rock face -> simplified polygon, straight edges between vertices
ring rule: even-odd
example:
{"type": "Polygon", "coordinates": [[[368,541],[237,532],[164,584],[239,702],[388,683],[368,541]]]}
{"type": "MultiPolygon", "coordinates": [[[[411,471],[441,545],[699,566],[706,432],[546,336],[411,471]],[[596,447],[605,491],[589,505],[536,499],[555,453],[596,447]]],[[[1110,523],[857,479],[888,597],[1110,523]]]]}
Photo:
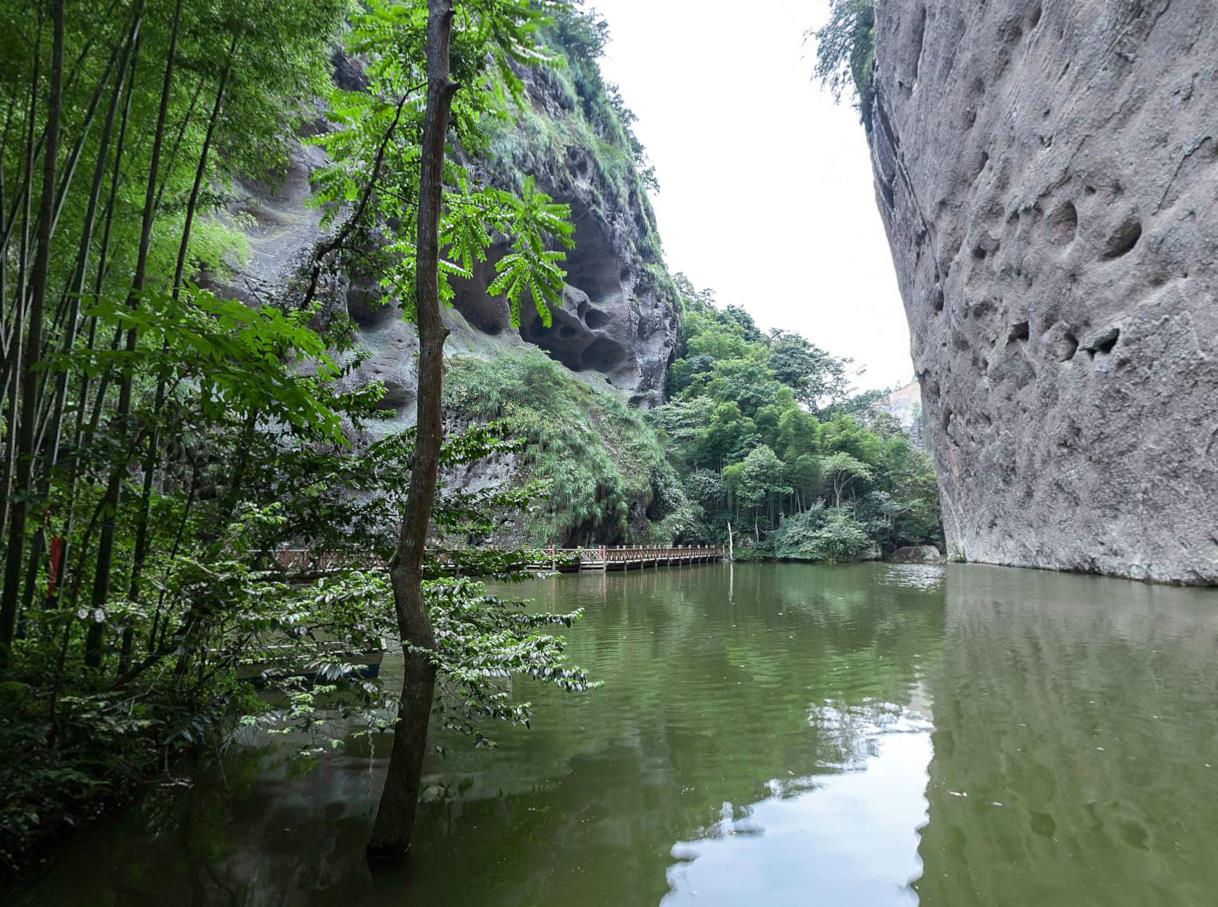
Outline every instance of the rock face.
{"type": "MultiPolygon", "coordinates": [[[[540,137],[517,133],[498,143],[495,159],[477,166],[486,182],[515,188],[526,174],[556,201],[570,206],[575,242],[565,261],[568,279],[562,307],[552,310],[552,324],[547,328],[532,304],[521,305],[520,338],[541,348],[572,371],[599,373],[613,386],[628,393],[633,404],[649,407],[662,403],[668,367],[674,355],[679,331],[677,296],[664,268],[653,212],[632,165],[607,166],[591,134],[572,127],[586,125],[579,99],[555,72],[539,67],[521,73],[532,110],[530,124],[542,124],[540,137]]],[[[458,286],[454,307],[476,328],[493,335],[512,330],[505,302],[487,296],[486,289],[494,277],[493,262],[487,262],[471,280],[458,286]]]]}
{"type": "Polygon", "coordinates": [[[912,350],[939,474],[949,552],[975,561],[1090,571],[1169,582],[1218,583],[1218,23],[1211,0],[1012,0],[966,3],[955,0],[881,0],[877,4],[875,98],[868,116],[878,201],[888,232],[912,333],[912,350]]]}
{"type": "Polygon", "coordinates": [[[921,545],[919,546],[910,546],[898,548],[890,557],[890,561],[897,563],[937,563],[943,559],[939,549],[932,545],[921,545]]]}
{"type": "MultiPolygon", "coordinates": [[[[512,329],[506,301],[485,292],[495,276],[493,259],[478,268],[473,280],[457,282],[454,310],[446,314],[451,332],[448,353],[497,356],[514,346],[535,345],[571,370],[620,390],[635,405],[649,407],[662,403],[669,364],[674,355],[679,331],[677,295],[663,263],[652,211],[633,165],[620,163],[615,175],[604,167],[576,129],[562,142],[515,132],[500,137],[494,159],[469,164],[482,180],[515,189],[527,174],[554,200],[570,205],[575,244],[566,261],[569,283],[547,329],[529,300],[522,300],[520,328],[512,329]]],[[[249,257],[222,281],[212,280],[217,289],[255,305],[299,289],[323,234],[321,212],[310,203],[312,174],[327,162],[324,153],[304,141],[294,139],[285,170],[275,184],[239,183],[225,215],[228,225],[246,234],[249,257]]],[[[395,415],[382,429],[398,429],[414,423],[417,335],[375,280],[365,275],[342,272],[325,275],[320,295],[353,319],[368,357],[351,378],[352,382],[381,381],[388,390],[382,404],[395,415]]],[[[553,74],[542,71],[523,74],[533,122],[582,121],[582,113],[553,74]]],[[[335,54],[335,81],[354,89],[362,85],[358,67],[341,54],[335,54]]]]}

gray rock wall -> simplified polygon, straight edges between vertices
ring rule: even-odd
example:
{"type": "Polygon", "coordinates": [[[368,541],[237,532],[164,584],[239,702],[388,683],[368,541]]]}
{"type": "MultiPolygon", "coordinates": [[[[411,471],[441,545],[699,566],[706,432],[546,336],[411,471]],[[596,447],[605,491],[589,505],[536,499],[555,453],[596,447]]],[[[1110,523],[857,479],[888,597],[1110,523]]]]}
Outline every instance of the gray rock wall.
{"type": "MultiPolygon", "coordinates": [[[[521,72],[525,91],[543,136],[531,137],[528,125],[510,140],[498,142],[497,159],[477,165],[484,179],[494,185],[517,188],[526,174],[556,201],[569,205],[575,243],[565,262],[568,282],[562,306],[551,311],[552,323],[547,328],[532,304],[522,305],[519,335],[574,372],[603,376],[604,382],[628,394],[633,404],[648,407],[663,403],[668,370],[679,338],[678,298],[663,263],[654,215],[635,169],[605,160],[606,151],[594,148],[595,127],[591,127],[576,95],[571,95],[556,72],[538,67],[521,72]],[[582,133],[577,124],[590,126],[582,133]]],[[[458,287],[455,308],[479,329],[495,335],[511,330],[506,304],[487,297],[485,290],[495,275],[490,261],[475,274],[475,279],[458,287]]]]}
{"type": "Polygon", "coordinates": [[[1169,582],[1218,583],[1218,104],[1218,11],[1210,0],[877,0],[876,100],[868,117],[878,200],[886,225],[912,333],[912,351],[940,480],[949,552],[976,561],[1090,571],[1169,582]]]}
{"type": "MultiPolygon", "coordinates": [[[[493,357],[533,344],[587,381],[619,390],[635,405],[649,407],[663,402],[668,366],[674,355],[679,333],[678,298],[663,263],[651,207],[632,169],[624,185],[599,166],[595,152],[576,143],[545,144],[521,132],[502,142],[509,150],[494,161],[469,164],[482,180],[507,188],[517,187],[525,175],[532,176],[543,191],[570,207],[576,246],[567,253],[568,282],[561,307],[552,311],[552,325],[546,328],[529,300],[523,300],[520,327],[512,328],[505,299],[490,297],[485,291],[495,276],[493,259],[477,269],[473,280],[457,282],[453,309],[445,314],[451,332],[448,353],[493,357]]],[[[320,211],[311,203],[313,173],[327,162],[322,150],[295,138],[285,169],[274,182],[238,182],[222,219],[246,236],[250,255],[223,277],[203,275],[219,291],[254,305],[302,292],[314,251],[325,238],[320,211]]],[[[375,279],[339,268],[323,274],[318,296],[352,318],[367,356],[351,382],[381,381],[387,390],[383,405],[394,417],[379,427],[391,431],[412,425],[415,419],[417,334],[375,279]]],[[[579,117],[552,75],[530,72],[523,74],[527,95],[539,120],[579,117]]],[[[354,61],[335,53],[335,80],[346,88],[360,88],[363,77],[354,61]]],[[[326,129],[320,115],[312,130],[326,129]]]]}

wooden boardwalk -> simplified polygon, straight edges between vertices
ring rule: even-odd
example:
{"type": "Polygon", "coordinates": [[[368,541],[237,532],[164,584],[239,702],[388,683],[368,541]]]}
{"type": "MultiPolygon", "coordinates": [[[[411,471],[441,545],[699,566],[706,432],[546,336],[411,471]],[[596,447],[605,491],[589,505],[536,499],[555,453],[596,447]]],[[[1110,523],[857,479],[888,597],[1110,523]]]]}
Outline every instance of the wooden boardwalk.
{"type": "MultiPolygon", "coordinates": [[[[533,569],[560,572],[625,570],[710,563],[728,559],[728,550],[725,546],[681,547],[612,547],[560,548],[552,546],[541,550],[539,560],[529,565],[533,569]]],[[[301,549],[281,549],[277,554],[278,565],[298,579],[314,579],[342,568],[378,568],[385,565],[374,557],[354,558],[349,555],[324,555],[319,558],[310,551],[301,549]]]]}
{"type": "Polygon", "coordinates": [[[558,571],[599,571],[640,569],[716,562],[725,560],[729,554],[725,546],[687,547],[614,547],[602,546],[583,548],[549,548],[544,551],[550,555],[550,562],[534,565],[558,571]]]}

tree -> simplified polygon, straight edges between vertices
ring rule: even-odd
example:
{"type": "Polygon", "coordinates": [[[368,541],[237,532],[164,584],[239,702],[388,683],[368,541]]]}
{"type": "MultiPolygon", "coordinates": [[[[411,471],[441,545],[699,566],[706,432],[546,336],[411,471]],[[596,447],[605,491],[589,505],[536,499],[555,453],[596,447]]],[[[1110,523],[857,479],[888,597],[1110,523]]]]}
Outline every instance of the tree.
{"type": "Polygon", "coordinates": [[[33,265],[29,302],[25,317],[28,327],[22,352],[21,397],[22,417],[19,422],[19,435],[16,441],[17,486],[19,493],[11,509],[10,530],[0,610],[0,669],[7,665],[15,625],[28,502],[34,469],[36,415],[40,386],[39,366],[43,351],[42,333],[50,257],[61,118],[65,21],[63,0],[50,0],[53,41],[42,178],[37,225],[36,253],[33,265]]]}
{"type": "Polygon", "coordinates": [[[858,483],[868,481],[874,476],[870,467],[849,454],[840,451],[820,459],[820,472],[832,486],[834,497],[834,508],[841,508],[844,493],[858,483]]]}
{"type": "Polygon", "coordinates": [[[800,402],[811,408],[821,408],[843,400],[848,390],[850,360],[835,358],[799,334],[777,330],[770,334],[768,364],[776,379],[791,388],[800,402]]]}
{"type": "Polygon", "coordinates": [[[802,511],[817,498],[821,491],[822,477],[820,461],[816,456],[809,454],[801,454],[788,463],[786,476],[796,496],[796,507],[802,511]]]}
{"type": "Polygon", "coordinates": [[[833,94],[835,101],[840,101],[844,94],[850,94],[865,126],[870,130],[870,112],[874,96],[873,72],[875,55],[875,0],[831,0],[829,21],[814,33],[817,45],[815,75],[833,94]]]}
{"type": "Polygon", "coordinates": [[[408,494],[390,574],[404,658],[403,685],[389,767],[368,849],[369,857],[385,859],[403,856],[410,847],[435,684],[435,638],[423,595],[422,564],[434,500],[443,432],[441,403],[444,342],[447,334],[440,312],[439,267],[439,241],[445,149],[452,99],[458,85],[450,81],[450,42],[455,9],[453,0],[428,0],[426,69],[427,91],[418,197],[415,303],[420,343],[419,364],[417,438],[408,494]]]}
{"type": "Polygon", "coordinates": [[[722,316],[728,323],[733,324],[739,328],[741,335],[747,342],[754,343],[761,341],[763,336],[754,319],[744,308],[736,305],[728,305],[722,312],[722,316]]]}
{"type": "Polygon", "coordinates": [[[493,188],[474,186],[465,172],[445,158],[451,117],[458,88],[465,87],[465,107],[457,112],[457,131],[466,149],[479,146],[478,118],[492,104],[503,84],[520,99],[520,83],[511,66],[528,64],[539,56],[534,42],[539,15],[528,0],[427,0],[424,43],[418,44],[420,6],[416,3],[374,4],[357,31],[357,48],[376,55],[369,98],[352,99],[356,108],[373,104],[393,113],[379,135],[365,131],[365,124],[350,113],[349,128],[330,141],[333,148],[374,162],[362,198],[375,197],[378,203],[368,210],[378,227],[391,229],[397,238],[388,248],[401,256],[386,281],[400,290],[417,322],[420,342],[416,438],[407,497],[390,572],[405,667],[390,765],[367,852],[373,859],[397,859],[409,852],[436,679],[436,640],[423,590],[423,563],[435,496],[443,434],[443,348],[447,334],[440,309],[453,292],[441,275],[470,277],[474,264],[487,259],[496,236],[509,235],[512,248],[495,263],[498,274],[488,292],[507,297],[513,323],[519,324],[520,303],[531,299],[547,327],[550,322],[549,306],[562,299],[564,253],[545,248],[553,236],[569,246],[571,231],[565,211],[527,181],[520,199],[493,188]],[[427,86],[420,150],[402,142],[397,126],[412,85],[421,75],[427,86]],[[386,151],[395,165],[381,178],[386,151]],[[415,194],[417,207],[401,203],[415,194]],[[397,95],[396,104],[377,94],[397,95]],[[450,257],[441,260],[441,245],[450,257]]]}
{"type": "Polygon", "coordinates": [[[768,525],[772,526],[775,521],[776,498],[790,494],[792,490],[785,482],[785,469],[781,461],[768,445],[761,444],[754,448],[742,462],[739,472],[737,490],[738,502],[750,510],[753,516],[756,541],[760,541],[757,519],[758,510],[765,506],[768,513],[768,525]]]}
{"type": "Polygon", "coordinates": [[[697,457],[697,464],[719,469],[728,461],[746,456],[755,438],[755,427],[751,419],[743,416],[739,406],[734,402],[723,402],[716,405],[711,414],[710,422],[701,438],[700,450],[697,457]]]}
{"type": "Polygon", "coordinates": [[[694,312],[708,312],[715,309],[715,292],[708,288],[698,289],[684,273],[678,273],[672,276],[681,301],[683,312],[686,316],[694,312]]]}

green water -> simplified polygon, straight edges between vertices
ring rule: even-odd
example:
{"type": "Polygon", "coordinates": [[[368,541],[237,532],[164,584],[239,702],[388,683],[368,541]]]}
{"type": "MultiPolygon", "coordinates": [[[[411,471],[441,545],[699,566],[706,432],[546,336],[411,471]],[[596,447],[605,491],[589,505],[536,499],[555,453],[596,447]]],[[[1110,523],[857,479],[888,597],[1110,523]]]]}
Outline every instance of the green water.
{"type": "Polygon", "coordinates": [[[473,751],[453,739],[448,757],[431,761],[413,860],[400,871],[370,875],[361,856],[384,763],[348,752],[303,775],[281,751],[246,751],[189,787],[161,789],[128,813],[79,835],[43,877],[16,893],[13,904],[200,905],[739,905],[1104,907],[1218,905],[1218,592],[1155,587],[1119,581],[986,567],[718,565],[627,574],[567,576],[526,587],[550,609],[586,608],[587,618],[570,633],[572,656],[604,682],[603,688],[577,697],[530,689],[538,717],[532,730],[501,731],[498,751],[473,751]]]}

